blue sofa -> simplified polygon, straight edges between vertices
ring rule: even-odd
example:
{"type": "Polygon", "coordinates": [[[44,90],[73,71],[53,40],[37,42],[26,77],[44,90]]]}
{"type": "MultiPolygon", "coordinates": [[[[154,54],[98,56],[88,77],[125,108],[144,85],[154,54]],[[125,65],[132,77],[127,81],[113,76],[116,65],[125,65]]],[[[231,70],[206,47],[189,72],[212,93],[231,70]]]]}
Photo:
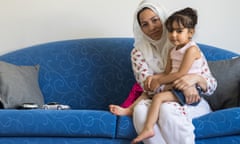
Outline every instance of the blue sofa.
{"type": "MultiPolygon", "coordinates": [[[[30,110],[8,109],[4,109],[0,110],[0,143],[5,144],[129,144],[132,139],[136,136],[131,117],[125,116],[116,116],[111,114],[108,110],[108,104],[121,104],[127,97],[135,80],[132,72],[130,58],[130,53],[133,47],[133,38],[93,38],[91,39],[83,39],[59,41],[42,44],[14,51],[0,56],[0,60],[17,65],[40,65],[39,76],[39,86],[44,97],[44,103],[55,102],[71,106],[71,110],[52,110],[34,109],[30,110]]],[[[193,120],[195,126],[196,140],[196,144],[207,144],[211,143],[218,144],[230,144],[240,143],[240,108],[235,107],[233,108],[222,109],[193,120]]],[[[211,46],[199,44],[208,59],[212,61],[229,59],[239,54],[211,46]]]]}

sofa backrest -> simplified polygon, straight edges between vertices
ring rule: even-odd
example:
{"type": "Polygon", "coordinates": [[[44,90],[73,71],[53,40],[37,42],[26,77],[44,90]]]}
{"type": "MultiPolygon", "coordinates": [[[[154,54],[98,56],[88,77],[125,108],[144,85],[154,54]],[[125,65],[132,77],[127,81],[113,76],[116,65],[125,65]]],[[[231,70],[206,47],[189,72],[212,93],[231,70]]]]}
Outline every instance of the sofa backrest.
{"type": "Polygon", "coordinates": [[[219,48],[217,47],[204,44],[198,43],[198,45],[203,52],[209,62],[210,61],[223,60],[230,59],[234,57],[239,56],[239,54],[237,54],[226,49],[219,48]]]}
{"type": "MultiPolygon", "coordinates": [[[[40,66],[39,81],[40,87],[45,99],[45,103],[52,102],[57,102],[69,105],[74,109],[99,109],[104,110],[108,109],[108,105],[112,103],[117,104],[121,104],[128,95],[131,88],[135,81],[132,71],[130,57],[130,53],[133,47],[134,38],[93,38],[91,39],[83,39],[60,41],[42,44],[22,49],[0,56],[0,60],[6,61],[18,65],[34,65],[39,64],[40,66]]],[[[200,44],[200,46],[209,60],[228,59],[236,54],[222,49],[200,44]]]]}
{"type": "Polygon", "coordinates": [[[52,102],[57,102],[70,105],[73,109],[108,109],[108,104],[112,103],[119,104],[126,98],[134,82],[134,78],[131,67],[130,57],[130,53],[133,47],[133,38],[100,38],[98,39],[85,39],[61,41],[53,42],[34,46],[15,51],[1,56],[0,60],[6,61],[18,65],[34,65],[39,64],[40,66],[39,81],[40,87],[44,96],[45,103],[52,102]]]}

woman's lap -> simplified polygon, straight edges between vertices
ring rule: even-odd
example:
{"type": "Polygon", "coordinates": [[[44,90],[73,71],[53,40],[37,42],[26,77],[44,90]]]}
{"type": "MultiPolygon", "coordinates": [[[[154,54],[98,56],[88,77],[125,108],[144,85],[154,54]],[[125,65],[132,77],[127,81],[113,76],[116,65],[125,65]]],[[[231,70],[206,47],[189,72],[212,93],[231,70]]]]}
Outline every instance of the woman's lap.
{"type": "MultiPolygon", "coordinates": [[[[170,143],[174,143],[178,140],[179,144],[183,143],[194,143],[195,136],[194,135],[194,127],[191,121],[191,118],[194,118],[210,112],[211,111],[208,105],[205,100],[202,100],[199,104],[198,106],[180,106],[178,103],[174,102],[169,102],[163,103],[160,109],[159,114],[159,118],[158,122],[157,127],[158,130],[154,129],[155,133],[155,135],[152,139],[152,141],[157,140],[155,139],[161,140],[165,139],[167,143],[172,144],[170,143]]],[[[146,121],[147,113],[148,109],[151,104],[151,100],[149,99],[147,100],[143,100],[141,101],[135,106],[133,115],[134,125],[138,133],[141,131],[144,125],[145,119],[146,121]]],[[[149,138],[149,140],[144,141],[144,143],[151,143],[149,138]]]]}
{"type": "Polygon", "coordinates": [[[196,106],[187,105],[187,109],[188,117],[189,119],[193,119],[209,113],[212,112],[212,111],[209,105],[205,99],[203,98],[202,97],[200,103],[196,106]]]}
{"type": "MultiPolygon", "coordinates": [[[[189,144],[194,143],[195,136],[193,130],[194,132],[194,127],[192,123],[192,118],[195,118],[211,112],[211,110],[207,102],[203,99],[197,106],[188,105],[182,106],[176,102],[169,102],[163,103],[159,111],[159,118],[158,122],[154,127],[155,136],[151,138],[144,140],[144,144],[153,144],[161,142],[163,144],[167,143],[172,144],[174,144],[177,140],[179,144],[183,144],[187,143],[189,144]]],[[[151,104],[151,100],[150,99],[146,99],[141,101],[134,107],[133,117],[134,125],[137,132],[138,133],[140,133],[144,126],[145,121],[147,116],[148,109],[151,104]]],[[[128,98],[123,104],[126,108],[127,107],[132,104],[133,101],[140,95],[142,91],[141,87],[137,84],[135,84],[128,98]]]]}

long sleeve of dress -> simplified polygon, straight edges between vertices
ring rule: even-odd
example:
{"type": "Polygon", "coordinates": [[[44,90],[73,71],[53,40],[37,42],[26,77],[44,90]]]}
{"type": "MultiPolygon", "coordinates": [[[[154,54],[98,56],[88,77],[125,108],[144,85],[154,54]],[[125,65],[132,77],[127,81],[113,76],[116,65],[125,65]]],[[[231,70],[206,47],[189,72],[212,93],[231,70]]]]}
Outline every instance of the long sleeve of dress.
{"type": "Polygon", "coordinates": [[[136,80],[141,86],[143,89],[143,83],[146,79],[148,76],[153,75],[153,73],[149,68],[149,67],[146,62],[144,57],[143,56],[142,52],[138,50],[135,48],[134,48],[131,53],[131,57],[132,67],[136,80]]]}
{"type": "Polygon", "coordinates": [[[201,75],[207,82],[207,90],[208,91],[204,92],[204,94],[209,96],[213,94],[217,87],[217,82],[216,80],[211,73],[211,72],[207,63],[206,58],[202,66],[202,70],[201,75]]]}

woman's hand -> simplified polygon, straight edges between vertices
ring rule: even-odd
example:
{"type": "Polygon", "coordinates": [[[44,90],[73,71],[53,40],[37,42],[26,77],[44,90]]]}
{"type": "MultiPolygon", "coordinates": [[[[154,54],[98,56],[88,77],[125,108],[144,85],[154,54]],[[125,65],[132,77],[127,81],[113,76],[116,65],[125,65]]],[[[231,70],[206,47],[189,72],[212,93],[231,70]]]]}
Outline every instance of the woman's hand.
{"type": "Polygon", "coordinates": [[[187,104],[191,104],[199,101],[200,99],[199,93],[198,92],[195,86],[191,86],[191,87],[186,88],[188,89],[183,90],[183,93],[185,97],[186,101],[187,104]]]}
{"type": "Polygon", "coordinates": [[[201,99],[200,98],[199,94],[196,88],[196,85],[200,86],[203,90],[206,90],[207,84],[206,80],[202,77],[200,75],[194,74],[188,74],[184,76],[173,82],[173,87],[182,91],[183,91],[186,101],[187,104],[191,104],[192,103],[197,102],[201,99]]]}

